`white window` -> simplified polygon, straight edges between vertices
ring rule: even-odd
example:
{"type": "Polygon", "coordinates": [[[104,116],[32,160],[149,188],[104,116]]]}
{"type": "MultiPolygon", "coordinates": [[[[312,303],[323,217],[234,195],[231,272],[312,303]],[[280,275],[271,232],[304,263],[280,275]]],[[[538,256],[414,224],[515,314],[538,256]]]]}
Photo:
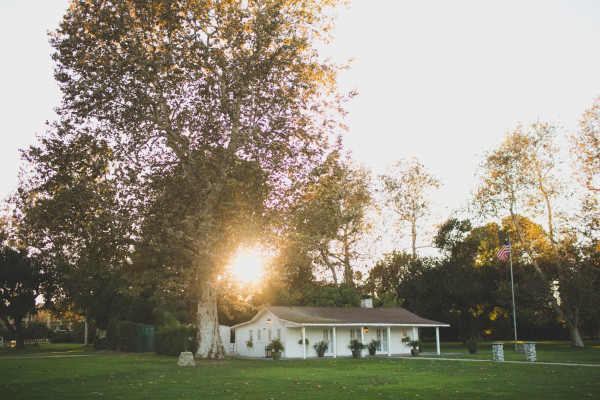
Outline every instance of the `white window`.
{"type": "Polygon", "coordinates": [[[281,329],[277,329],[277,339],[281,339],[281,329]]]}
{"type": "Polygon", "coordinates": [[[261,331],[259,328],[257,331],[257,342],[261,342],[261,331]]]}
{"type": "Polygon", "coordinates": [[[253,330],[249,330],[249,337],[248,335],[249,339],[247,340],[252,341],[253,341],[253,330]]]}
{"type": "Polygon", "coordinates": [[[330,329],[326,329],[324,330],[323,331],[323,341],[328,344],[328,348],[325,352],[325,354],[330,355],[332,354],[333,350],[333,342],[332,344],[333,338],[333,331],[330,329]]]}
{"type": "Polygon", "coordinates": [[[272,340],[272,331],[270,328],[267,332],[268,337],[267,338],[269,342],[272,340]]]}
{"type": "Polygon", "coordinates": [[[360,329],[350,329],[350,340],[354,339],[358,339],[361,340],[361,333],[360,329]]]}

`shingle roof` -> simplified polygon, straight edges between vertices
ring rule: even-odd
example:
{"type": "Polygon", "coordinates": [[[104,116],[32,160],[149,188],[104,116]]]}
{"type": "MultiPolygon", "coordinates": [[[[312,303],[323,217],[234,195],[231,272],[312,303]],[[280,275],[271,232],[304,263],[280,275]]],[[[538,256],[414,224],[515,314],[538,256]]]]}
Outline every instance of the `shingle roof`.
{"type": "Polygon", "coordinates": [[[269,311],[280,319],[303,325],[309,324],[338,325],[351,324],[349,325],[362,324],[402,325],[423,326],[450,326],[447,324],[430,320],[421,317],[403,308],[356,308],[350,307],[346,308],[342,307],[303,307],[281,306],[267,306],[264,310],[269,311]]]}

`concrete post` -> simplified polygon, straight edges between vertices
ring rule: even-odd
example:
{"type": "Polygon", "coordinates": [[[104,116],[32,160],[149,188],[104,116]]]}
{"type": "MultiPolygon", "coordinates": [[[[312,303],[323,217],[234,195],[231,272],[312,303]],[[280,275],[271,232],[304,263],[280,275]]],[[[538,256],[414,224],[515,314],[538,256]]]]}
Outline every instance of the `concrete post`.
{"type": "Polygon", "coordinates": [[[525,342],[524,345],[524,349],[526,361],[533,362],[537,361],[536,354],[536,343],[534,342],[525,342]]]}
{"type": "Polygon", "coordinates": [[[503,343],[494,343],[492,344],[493,356],[493,361],[498,362],[503,362],[504,360],[504,356],[503,343]]]}

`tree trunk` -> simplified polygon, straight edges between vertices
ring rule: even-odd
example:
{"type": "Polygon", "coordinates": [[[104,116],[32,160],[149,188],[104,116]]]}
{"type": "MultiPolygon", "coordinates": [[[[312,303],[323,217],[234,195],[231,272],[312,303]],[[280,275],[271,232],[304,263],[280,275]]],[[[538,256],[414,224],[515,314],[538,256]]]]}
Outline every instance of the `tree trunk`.
{"type": "Polygon", "coordinates": [[[346,231],[343,238],[344,251],[343,255],[344,273],[344,281],[348,286],[354,288],[353,271],[351,264],[350,247],[348,241],[348,235],[346,231]]]}
{"type": "MultiPolygon", "coordinates": [[[[573,319],[567,315],[560,306],[553,292],[551,283],[535,259],[536,258],[531,257],[532,262],[534,269],[542,280],[548,287],[550,291],[549,295],[551,304],[557,315],[565,321],[575,347],[584,347],[578,327],[577,310],[573,319]]],[[[516,220],[516,216],[511,212],[512,221],[522,242],[527,245],[527,250],[529,254],[534,254],[525,238],[523,233],[519,225],[516,220]]],[[[561,267],[558,263],[557,266],[560,270],[561,267]]]]}
{"type": "Polygon", "coordinates": [[[84,344],[86,347],[89,343],[89,329],[87,317],[88,316],[84,317],[84,344]]]}
{"type": "Polygon", "coordinates": [[[15,330],[16,348],[21,350],[25,349],[24,340],[22,329],[22,324],[19,320],[19,322],[15,321],[15,330]]]}
{"type": "Polygon", "coordinates": [[[196,356],[202,358],[211,358],[222,359],[225,355],[225,351],[221,339],[219,331],[219,326],[217,312],[217,300],[212,279],[205,278],[200,284],[200,290],[197,308],[197,321],[198,343],[198,348],[196,352],[196,356]]]}
{"type": "Polygon", "coordinates": [[[410,222],[411,222],[411,230],[412,250],[412,254],[413,258],[416,258],[417,254],[416,253],[416,240],[417,236],[416,227],[416,218],[414,215],[413,217],[410,222]]]}
{"type": "Polygon", "coordinates": [[[335,266],[330,262],[328,257],[326,251],[321,248],[320,251],[321,256],[328,269],[332,272],[332,274],[335,286],[337,286],[338,282],[337,275],[335,270],[335,266]]]}
{"type": "Polygon", "coordinates": [[[578,328],[577,320],[575,321],[571,321],[570,319],[566,318],[565,317],[565,321],[571,337],[572,338],[572,342],[574,347],[585,347],[578,328]]]}

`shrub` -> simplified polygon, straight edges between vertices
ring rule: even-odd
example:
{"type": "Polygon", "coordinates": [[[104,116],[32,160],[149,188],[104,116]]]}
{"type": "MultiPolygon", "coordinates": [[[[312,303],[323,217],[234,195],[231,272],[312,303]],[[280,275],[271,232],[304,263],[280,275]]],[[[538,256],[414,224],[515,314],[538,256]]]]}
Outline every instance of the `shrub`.
{"type": "Polygon", "coordinates": [[[47,338],[52,339],[54,338],[54,333],[49,329],[45,323],[41,322],[31,322],[26,324],[23,330],[22,334],[24,339],[43,339],[47,338]]]}
{"type": "Polygon", "coordinates": [[[184,325],[177,322],[158,328],[155,337],[155,350],[158,354],[174,356],[178,356],[181,352],[186,351],[196,352],[197,348],[197,330],[195,325],[184,325]]]}
{"type": "Polygon", "coordinates": [[[74,332],[68,331],[64,331],[66,332],[58,332],[52,341],[55,343],[75,343],[76,341],[74,332]]]}
{"type": "MultiPolygon", "coordinates": [[[[76,344],[77,343],[84,343],[85,329],[85,324],[84,320],[79,322],[75,322],[72,326],[72,331],[74,334],[76,344]]],[[[88,321],[88,334],[90,339],[93,339],[93,336],[96,331],[96,324],[92,321],[88,321]]]]}
{"type": "Polygon", "coordinates": [[[126,352],[132,351],[135,346],[139,324],[128,321],[110,320],[107,329],[107,345],[110,350],[126,352]]]}
{"type": "Polygon", "coordinates": [[[105,350],[109,349],[108,341],[108,337],[103,338],[99,338],[97,335],[95,338],[94,336],[93,346],[94,350],[105,350]]]}

